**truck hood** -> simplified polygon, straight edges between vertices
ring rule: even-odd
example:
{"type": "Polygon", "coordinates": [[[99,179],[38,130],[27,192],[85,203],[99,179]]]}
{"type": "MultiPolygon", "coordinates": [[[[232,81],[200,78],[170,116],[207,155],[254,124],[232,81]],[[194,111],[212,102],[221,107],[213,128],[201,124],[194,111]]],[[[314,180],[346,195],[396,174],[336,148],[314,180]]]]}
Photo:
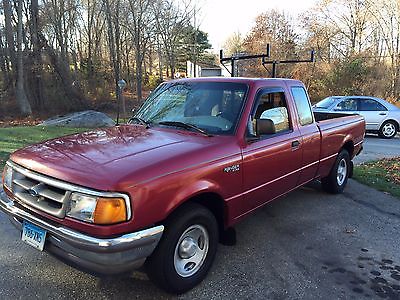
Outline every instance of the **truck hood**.
{"type": "Polygon", "coordinates": [[[12,161],[31,170],[65,181],[101,190],[123,190],[122,185],[133,184],[171,171],[171,161],[174,161],[174,169],[180,169],[189,164],[197,163],[186,159],[176,159],[182,158],[190,152],[203,150],[215,143],[215,139],[195,133],[157,128],[149,129],[139,125],[126,125],[95,130],[50,140],[42,143],[29,146],[13,153],[11,157],[12,161]]]}

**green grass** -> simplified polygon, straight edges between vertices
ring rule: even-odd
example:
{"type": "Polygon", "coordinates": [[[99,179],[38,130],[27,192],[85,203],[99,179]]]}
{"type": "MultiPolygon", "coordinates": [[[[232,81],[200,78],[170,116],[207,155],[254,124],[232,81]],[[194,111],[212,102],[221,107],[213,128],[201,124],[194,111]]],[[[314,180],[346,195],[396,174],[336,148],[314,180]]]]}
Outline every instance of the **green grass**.
{"type": "Polygon", "coordinates": [[[4,165],[10,154],[14,151],[27,145],[35,143],[57,137],[75,133],[84,131],[89,129],[79,128],[53,127],[29,126],[24,126],[22,127],[16,127],[0,128],[0,170],[2,170],[4,165]]]}
{"type": "Polygon", "coordinates": [[[355,166],[354,173],[354,179],[362,183],[372,187],[376,189],[390,194],[396,197],[400,198],[400,157],[395,157],[397,158],[384,159],[377,161],[362,164],[358,166],[355,166]]]}

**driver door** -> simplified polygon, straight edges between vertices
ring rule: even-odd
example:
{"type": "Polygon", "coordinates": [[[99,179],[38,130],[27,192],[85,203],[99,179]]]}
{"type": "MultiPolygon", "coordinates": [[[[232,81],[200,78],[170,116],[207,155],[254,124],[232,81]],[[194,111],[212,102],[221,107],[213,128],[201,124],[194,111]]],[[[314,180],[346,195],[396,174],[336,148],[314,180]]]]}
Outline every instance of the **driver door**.
{"type": "Polygon", "coordinates": [[[243,177],[245,196],[245,200],[248,204],[250,210],[260,206],[294,188],[298,182],[300,170],[302,162],[301,141],[301,137],[298,128],[293,128],[291,120],[292,119],[291,112],[293,111],[286,100],[285,91],[281,88],[265,88],[258,92],[252,114],[249,121],[248,136],[248,141],[242,150],[243,160],[243,177]],[[266,117],[274,122],[276,133],[263,136],[255,137],[254,132],[254,124],[256,119],[266,117]]]}

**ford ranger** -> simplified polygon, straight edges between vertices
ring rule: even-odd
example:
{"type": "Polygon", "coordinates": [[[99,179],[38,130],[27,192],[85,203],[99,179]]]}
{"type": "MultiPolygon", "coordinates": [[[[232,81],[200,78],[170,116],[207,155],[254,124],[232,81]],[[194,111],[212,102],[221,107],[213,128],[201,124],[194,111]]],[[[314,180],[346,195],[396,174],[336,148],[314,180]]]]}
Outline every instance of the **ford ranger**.
{"type": "Polygon", "coordinates": [[[320,180],[324,189],[332,194],[342,192],[352,171],[352,160],[362,149],[365,127],[364,119],[357,115],[346,115],[331,113],[313,113],[305,87],[300,81],[285,79],[202,78],[178,80],[163,83],[152,93],[127,124],[54,139],[26,147],[13,153],[4,168],[0,208],[21,233],[22,240],[39,250],[48,251],[82,269],[101,274],[123,273],[143,266],[154,283],[170,292],[181,293],[192,288],[205,277],[213,262],[219,241],[226,231],[252,212],[269,202],[313,180],[320,180]]]}

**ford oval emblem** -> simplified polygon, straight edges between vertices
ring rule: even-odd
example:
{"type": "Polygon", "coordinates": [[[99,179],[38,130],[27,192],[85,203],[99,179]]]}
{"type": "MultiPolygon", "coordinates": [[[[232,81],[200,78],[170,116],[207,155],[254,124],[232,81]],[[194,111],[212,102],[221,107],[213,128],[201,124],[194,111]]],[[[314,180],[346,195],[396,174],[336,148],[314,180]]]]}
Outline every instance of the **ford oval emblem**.
{"type": "Polygon", "coordinates": [[[28,190],[28,192],[31,196],[36,197],[40,196],[39,195],[39,193],[33,188],[32,188],[28,190]]]}

